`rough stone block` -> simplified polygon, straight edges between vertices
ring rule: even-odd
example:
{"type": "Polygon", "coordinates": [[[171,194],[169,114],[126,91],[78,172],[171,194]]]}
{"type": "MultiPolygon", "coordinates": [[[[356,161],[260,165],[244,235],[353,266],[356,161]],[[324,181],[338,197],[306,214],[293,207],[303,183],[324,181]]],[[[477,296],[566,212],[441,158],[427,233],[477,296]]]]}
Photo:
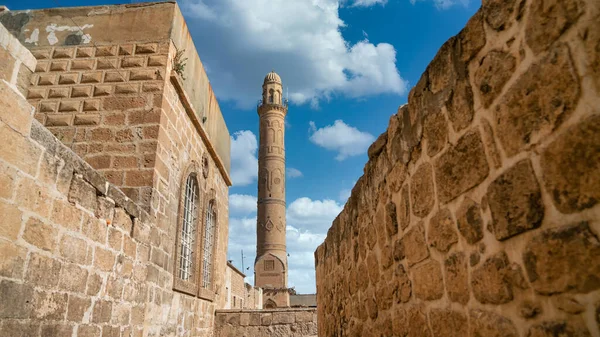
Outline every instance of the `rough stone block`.
{"type": "Polygon", "coordinates": [[[70,262],[76,263],[81,265],[85,265],[87,260],[87,244],[85,240],[77,238],[72,236],[64,235],[61,240],[60,247],[60,253],[63,258],[70,262]]]}
{"type": "Polygon", "coordinates": [[[166,66],[168,61],[167,55],[159,55],[157,56],[150,56],[148,59],[148,66],[166,66]]]}
{"type": "Polygon", "coordinates": [[[497,240],[504,240],[521,233],[538,227],[541,225],[544,215],[544,206],[541,197],[541,192],[529,160],[527,159],[517,163],[506,171],[492,182],[488,187],[486,195],[491,212],[493,221],[492,230],[497,240]]]}
{"type": "Polygon", "coordinates": [[[44,88],[33,88],[33,87],[28,89],[27,98],[30,99],[44,99],[46,96],[46,89],[44,88]]]}
{"type": "MultiPolygon", "coordinates": [[[[44,218],[48,217],[52,207],[52,199],[48,198],[49,192],[48,190],[36,184],[33,180],[22,178],[17,188],[17,194],[16,199],[22,209],[27,209],[35,213],[39,216],[44,218]]],[[[27,148],[21,148],[20,150],[23,156],[27,153],[23,151],[27,148]]],[[[37,161],[33,164],[37,165],[37,161]]],[[[3,133],[0,130],[0,135],[3,133]]],[[[7,145],[9,144],[3,143],[7,145]]]]}
{"type": "Polygon", "coordinates": [[[103,300],[98,300],[93,304],[92,323],[109,323],[112,316],[113,304],[111,301],[103,300]]]}
{"type": "Polygon", "coordinates": [[[59,105],[58,111],[61,112],[75,112],[79,111],[81,101],[61,101],[59,105]]]}
{"type": "Polygon", "coordinates": [[[423,300],[428,301],[440,299],[444,293],[444,283],[440,263],[432,259],[430,259],[417,266],[411,268],[411,272],[413,281],[412,289],[417,298],[423,300]]]}
{"type": "Polygon", "coordinates": [[[451,246],[458,242],[458,236],[455,229],[455,225],[450,211],[446,208],[439,210],[430,220],[427,232],[429,246],[436,248],[439,252],[448,252],[451,246]]]}
{"type": "Polygon", "coordinates": [[[473,293],[476,299],[483,304],[502,304],[507,303],[513,300],[512,284],[509,283],[506,276],[510,267],[510,263],[507,256],[503,251],[490,257],[479,267],[473,271],[471,282],[473,293]]]}
{"type": "Polygon", "coordinates": [[[55,293],[40,291],[36,291],[33,298],[34,306],[34,313],[35,318],[47,320],[61,320],[65,317],[67,309],[67,301],[68,297],[66,293],[55,293]]]}
{"type": "Polygon", "coordinates": [[[107,71],[104,78],[104,82],[125,82],[127,77],[127,71],[107,71]]]}
{"type": "Polygon", "coordinates": [[[528,243],[523,256],[525,267],[530,281],[537,293],[547,295],[564,292],[587,293],[600,287],[600,243],[589,227],[587,223],[583,222],[578,224],[560,227],[546,230],[536,236],[528,243]]]}
{"type": "Polygon", "coordinates": [[[49,251],[53,251],[56,244],[58,233],[57,229],[50,225],[44,223],[39,219],[31,217],[26,223],[23,235],[23,239],[27,242],[43,250],[49,251]]]}
{"type": "Polygon", "coordinates": [[[122,59],[121,63],[121,67],[123,68],[142,67],[143,67],[145,62],[145,58],[143,57],[126,57],[122,59]]]}
{"type": "Polygon", "coordinates": [[[128,83],[126,84],[116,85],[115,88],[115,94],[121,94],[121,95],[137,93],[139,92],[139,84],[128,83]]]}
{"type": "Polygon", "coordinates": [[[96,85],[94,89],[94,96],[107,96],[111,94],[112,90],[112,86],[108,85],[96,85]]]}
{"type": "Polygon", "coordinates": [[[95,211],[96,207],[96,199],[97,191],[93,186],[83,179],[82,175],[74,175],[69,192],[68,198],[70,202],[77,203],[83,207],[91,211],[95,211]]]}
{"type": "Polygon", "coordinates": [[[90,70],[94,69],[95,65],[95,60],[91,59],[87,59],[85,60],[72,60],[71,63],[70,70],[90,70]]]}
{"type": "Polygon", "coordinates": [[[404,253],[407,259],[409,266],[411,266],[425,259],[429,256],[429,251],[426,244],[425,239],[425,231],[422,222],[420,222],[409,230],[402,239],[402,245],[404,249],[404,253]]]}
{"type": "Polygon", "coordinates": [[[81,76],[80,83],[97,83],[101,82],[102,78],[102,72],[84,72],[81,76]]]}
{"type": "Polygon", "coordinates": [[[78,47],[76,53],[76,57],[81,58],[83,58],[92,57],[94,53],[94,48],[92,47],[78,47]]]}
{"type": "Polygon", "coordinates": [[[547,50],[548,46],[554,42],[568,29],[577,22],[584,12],[585,3],[581,0],[577,0],[566,2],[558,0],[547,0],[543,1],[539,0],[531,3],[529,18],[525,30],[525,39],[530,48],[537,54],[547,50]]]}
{"type": "Polygon", "coordinates": [[[451,147],[440,156],[435,162],[435,172],[439,202],[443,203],[447,203],[480,183],[487,177],[489,170],[485,153],[479,132],[472,131],[467,133],[458,140],[455,146],[451,147]]]}
{"type": "Polygon", "coordinates": [[[88,271],[74,264],[64,264],[62,269],[60,273],[60,277],[59,284],[60,289],[78,293],[83,293],[85,292],[88,275],[88,271]]]}
{"type": "Polygon", "coordinates": [[[423,128],[423,136],[426,141],[426,145],[427,155],[431,157],[435,156],[438,153],[445,147],[447,140],[448,127],[448,123],[444,116],[441,112],[436,112],[438,113],[431,114],[425,117],[423,128]]]}
{"type": "Polygon", "coordinates": [[[479,203],[478,204],[467,196],[460,205],[456,212],[456,217],[459,231],[461,234],[469,244],[475,244],[483,238],[483,220],[481,216],[479,203]]]}
{"type": "Polygon", "coordinates": [[[600,116],[596,115],[584,120],[577,125],[566,130],[542,152],[541,163],[545,184],[557,209],[564,213],[574,213],[595,206],[600,200],[600,153],[600,116]]]}
{"type": "Polygon", "coordinates": [[[56,82],[57,78],[56,74],[41,74],[38,79],[37,85],[43,86],[44,85],[54,85],[56,82]]]}
{"type": "Polygon", "coordinates": [[[295,322],[295,317],[294,313],[282,312],[274,312],[272,318],[272,324],[291,324],[295,322]]]}
{"type": "Polygon", "coordinates": [[[96,65],[96,69],[100,70],[113,69],[117,69],[118,61],[118,59],[114,58],[102,58],[97,60],[96,65]]]}
{"type": "Polygon", "coordinates": [[[506,317],[490,312],[476,309],[469,312],[470,317],[469,332],[469,336],[503,337],[518,337],[519,335],[512,321],[506,317]]]}
{"type": "Polygon", "coordinates": [[[73,120],[73,116],[69,114],[70,115],[66,115],[62,114],[60,115],[55,115],[47,116],[46,119],[46,126],[66,126],[71,125],[71,121],[73,120]]]}
{"type": "Polygon", "coordinates": [[[427,216],[431,211],[435,202],[435,195],[433,179],[433,171],[432,167],[429,163],[425,163],[418,167],[412,177],[410,185],[411,202],[413,214],[421,218],[427,216]]]}
{"type": "Polygon", "coordinates": [[[468,336],[468,326],[466,314],[450,309],[431,309],[429,313],[429,320],[433,334],[433,336],[468,336]]]}
{"type": "Polygon", "coordinates": [[[88,278],[86,294],[92,296],[96,296],[99,292],[101,289],[103,283],[103,279],[98,274],[90,273],[88,278]]]}
{"type": "Polygon", "coordinates": [[[17,205],[9,204],[3,201],[0,201],[0,214],[2,214],[2,218],[0,221],[0,236],[8,239],[12,241],[16,241],[20,231],[22,222],[23,215],[22,211],[18,209],[17,205]]]}
{"type": "Polygon", "coordinates": [[[52,88],[48,90],[48,98],[68,98],[70,89],[66,87],[61,87],[59,88],[52,88]]]}
{"type": "Polygon", "coordinates": [[[40,337],[44,337],[65,336],[71,336],[73,332],[74,327],[70,325],[63,323],[53,323],[49,324],[42,325],[40,337]]]}
{"type": "Polygon", "coordinates": [[[464,305],[468,303],[470,296],[468,277],[469,279],[466,255],[463,251],[451,254],[444,262],[444,264],[446,279],[446,289],[448,296],[451,301],[460,303],[464,305]]]}
{"type": "Polygon", "coordinates": [[[104,110],[117,110],[121,111],[131,109],[136,109],[144,107],[146,105],[146,101],[144,97],[112,97],[105,99],[103,104],[104,110]]]}
{"type": "Polygon", "coordinates": [[[458,132],[466,128],[471,124],[474,115],[473,98],[473,91],[467,77],[464,77],[459,79],[453,87],[449,94],[448,99],[445,105],[448,113],[448,117],[452,124],[453,129],[458,132]]]}
{"type": "Polygon", "coordinates": [[[71,58],[74,56],[75,48],[69,47],[65,48],[55,48],[53,53],[52,56],[52,57],[56,59],[59,58],[71,58]]]}
{"type": "Polygon", "coordinates": [[[135,47],[135,53],[138,54],[156,53],[158,50],[158,45],[155,43],[144,43],[142,44],[137,44],[135,47]]]}
{"type": "Polygon", "coordinates": [[[545,321],[535,325],[530,328],[527,337],[551,337],[560,336],[585,337],[592,337],[584,321],[580,319],[570,319],[570,321],[557,320],[555,321],[545,321]]]}
{"type": "Polygon", "coordinates": [[[61,271],[61,262],[35,253],[30,255],[26,273],[26,279],[30,284],[46,288],[52,288],[58,284],[60,269],[61,271]]]}
{"type": "Polygon", "coordinates": [[[95,247],[94,266],[102,271],[106,271],[107,272],[112,271],[115,263],[115,254],[108,250],[99,247],[95,247]]]}
{"type": "Polygon", "coordinates": [[[78,81],[79,74],[77,73],[65,73],[60,75],[58,80],[58,84],[64,85],[71,84],[76,84],[78,81]]]}
{"type": "Polygon", "coordinates": [[[8,318],[23,319],[31,318],[34,306],[32,302],[34,291],[30,284],[22,284],[3,279],[0,283],[0,304],[0,318],[4,319],[8,318]]]}
{"type": "Polygon", "coordinates": [[[52,61],[50,64],[50,71],[56,71],[58,72],[67,71],[69,62],[67,61],[52,61]]]}
{"type": "Polygon", "coordinates": [[[507,81],[511,78],[516,66],[516,59],[509,53],[497,50],[492,50],[484,57],[475,74],[474,79],[481,98],[482,103],[485,108],[489,107],[495,98],[499,95],[507,81]]]}
{"type": "Polygon", "coordinates": [[[72,98],[79,97],[90,97],[92,93],[92,86],[79,86],[77,87],[73,87],[71,91],[71,96],[72,98]]]}
{"type": "Polygon", "coordinates": [[[99,125],[100,123],[100,116],[98,115],[89,115],[85,114],[87,115],[76,115],[74,119],[74,125],[93,126],[99,125]]]}
{"type": "Polygon", "coordinates": [[[103,56],[101,57],[112,56],[116,56],[117,54],[117,46],[111,45],[108,45],[104,46],[97,46],[96,49],[95,56],[98,57],[103,56]]]}
{"type": "Polygon", "coordinates": [[[89,111],[99,111],[100,109],[100,101],[98,100],[85,100],[83,104],[83,108],[82,110],[86,112],[89,111]]]}
{"type": "Polygon", "coordinates": [[[497,122],[497,135],[508,157],[514,156],[530,144],[538,142],[560,126],[563,121],[568,119],[578,103],[581,92],[578,77],[571,58],[569,48],[565,45],[558,45],[545,57],[533,65],[508,89],[507,93],[503,96],[494,110],[494,115],[497,122]]]}
{"type": "Polygon", "coordinates": [[[412,293],[412,284],[403,264],[398,264],[394,271],[394,279],[396,282],[397,287],[395,287],[394,296],[395,303],[406,303],[410,300],[412,293]]]}
{"type": "Polygon", "coordinates": [[[77,296],[73,295],[69,295],[68,301],[67,312],[67,320],[73,322],[78,323],[82,322],[85,314],[91,306],[91,299],[77,296]]]}
{"type": "Polygon", "coordinates": [[[23,273],[27,252],[25,248],[17,245],[9,241],[4,240],[0,240],[0,255],[2,258],[0,261],[0,276],[17,279],[22,279],[23,273]]]}

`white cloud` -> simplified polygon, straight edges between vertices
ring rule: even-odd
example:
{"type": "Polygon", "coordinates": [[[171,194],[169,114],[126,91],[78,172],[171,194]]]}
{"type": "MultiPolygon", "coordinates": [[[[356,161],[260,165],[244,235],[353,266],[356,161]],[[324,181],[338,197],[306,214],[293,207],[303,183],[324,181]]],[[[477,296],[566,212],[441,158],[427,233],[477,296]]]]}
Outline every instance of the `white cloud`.
{"type": "Polygon", "coordinates": [[[330,227],[332,222],[335,218],[342,210],[343,206],[337,203],[336,201],[328,199],[322,200],[312,200],[306,197],[300,197],[288,205],[286,218],[288,225],[301,229],[308,229],[317,232],[325,232],[330,227]]]}
{"type": "Polygon", "coordinates": [[[333,125],[326,126],[318,130],[314,122],[310,121],[310,141],[324,148],[338,152],[336,160],[341,161],[351,156],[355,156],[365,153],[370,145],[376,138],[369,133],[361,131],[354,127],[347,125],[341,120],[336,120],[333,125]]]}
{"type": "Polygon", "coordinates": [[[352,4],[352,6],[357,7],[368,7],[379,4],[384,5],[387,3],[387,0],[355,0],[352,4]]]}
{"type": "MultiPolygon", "coordinates": [[[[345,0],[300,0],[294,1],[272,0],[181,0],[181,4],[194,39],[203,43],[199,51],[203,63],[211,69],[210,80],[220,100],[234,100],[242,108],[251,108],[260,97],[263,78],[272,68],[282,76],[285,91],[295,104],[309,103],[317,107],[319,99],[328,99],[336,94],[354,98],[383,94],[406,94],[407,84],[396,67],[396,51],[392,45],[384,42],[374,43],[364,40],[352,45],[343,37],[340,29],[346,25],[339,17],[339,9],[345,0]]],[[[386,3],[382,0],[355,0],[350,5],[365,6],[386,3]]]]}
{"type": "Polygon", "coordinates": [[[235,214],[249,214],[257,211],[257,197],[251,195],[233,194],[229,196],[229,207],[230,213],[235,214]]]}
{"type": "MultiPolygon", "coordinates": [[[[440,10],[444,10],[449,8],[455,5],[461,5],[466,8],[469,4],[470,0],[433,0],[433,2],[436,8],[440,10]]],[[[418,2],[427,1],[425,0],[410,0],[411,4],[415,5],[417,1],[418,2]]]]}
{"type": "Polygon", "coordinates": [[[243,186],[251,184],[258,177],[258,161],[256,156],[256,152],[258,147],[256,136],[250,131],[245,130],[241,131],[235,132],[231,138],[231,178],[234,186],[243,186]]]}
{"type": "Polygon", "coordinates": [[[300,170],[293,168],[290,167],[286,169],[286,177],[291,179],[296,178],[303,177],[303,173],[300,170]]]}

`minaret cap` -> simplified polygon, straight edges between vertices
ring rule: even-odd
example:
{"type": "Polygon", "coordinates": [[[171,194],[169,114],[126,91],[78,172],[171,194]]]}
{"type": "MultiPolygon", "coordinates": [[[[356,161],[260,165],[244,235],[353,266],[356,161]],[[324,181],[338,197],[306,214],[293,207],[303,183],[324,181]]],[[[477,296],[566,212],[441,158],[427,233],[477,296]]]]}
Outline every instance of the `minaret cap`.
{"type": "Polygon", "coordinates": [[[270,71],[266,76],[264,80],[264,84],[271,83],[277,83],[281,84],[281,79],[279,75],[273,71],[270,71]]]}

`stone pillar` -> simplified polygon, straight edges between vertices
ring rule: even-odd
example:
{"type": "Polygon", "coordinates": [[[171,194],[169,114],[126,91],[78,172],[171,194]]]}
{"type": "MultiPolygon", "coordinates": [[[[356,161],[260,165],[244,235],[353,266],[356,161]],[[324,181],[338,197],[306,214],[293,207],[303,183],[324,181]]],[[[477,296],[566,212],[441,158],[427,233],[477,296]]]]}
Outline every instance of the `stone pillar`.
{"type": "Polygon", "coordinates": [[[287,290],[286,222],[285,215],[286,210],[285,193],[285,149],[284,140],[285,124],[284,120],[287,112],[287,105],[282,98],[283,91],[280,77],[272,71],[265,78],[263,85],[263,99],[257,109],[260,121],[259,176],[258,190],[257,231],[257,257],[255,263],[255,285],[264,289],[263,303],[265,307],[289,307],[289,296],[287,290]]]}

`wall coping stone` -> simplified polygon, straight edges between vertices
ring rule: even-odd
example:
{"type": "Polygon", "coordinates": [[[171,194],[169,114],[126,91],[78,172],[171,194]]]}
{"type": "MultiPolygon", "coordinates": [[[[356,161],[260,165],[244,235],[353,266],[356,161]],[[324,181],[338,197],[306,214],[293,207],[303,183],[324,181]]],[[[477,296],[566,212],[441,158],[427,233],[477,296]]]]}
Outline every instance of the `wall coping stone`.
{"type": "Polygon", "coordinates": [[[175,71],[171,71],[170,79],[178,95],[181,102],[194,126],[200,135],[211,156],[217,165],[218,168],[227,185],[228,186],[232,186],[232,182],[222,160],[216,151],[206,131],[202,125],[202,123],[198,118],[196,111],[192,105],[188,95],[185,91],[180,76],[175,71]]]}

